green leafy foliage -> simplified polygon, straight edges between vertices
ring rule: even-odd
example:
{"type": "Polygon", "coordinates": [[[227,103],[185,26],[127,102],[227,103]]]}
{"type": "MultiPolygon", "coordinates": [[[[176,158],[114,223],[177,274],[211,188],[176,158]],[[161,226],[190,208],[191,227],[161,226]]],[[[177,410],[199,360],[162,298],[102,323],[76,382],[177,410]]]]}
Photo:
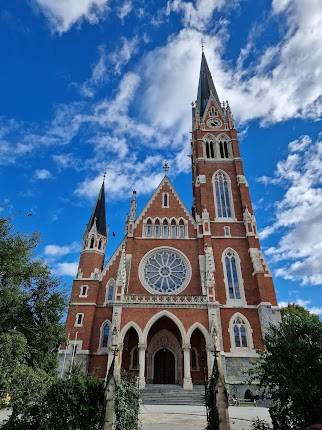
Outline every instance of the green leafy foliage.
{"type": "Polygon", "coordinates": [[[261,385],[272,401],[270,412],[274,428],[278,430],[301,429],[313,423],[322,421],[322,324],[317,317],[296,307],[287,309],[283,314],[282,322],[277,326],[272,326],[265,337],[266,351],[262,353],[259,361],[252,373],[253,378],[259,379],[261,385]]]}
{"type": "Polygon", "coordinates": [[[264,420],[262,420],[258,418],[256,418],[252,423],[252,430],[271,430],[271,426],[264,420]]]}
{"type": "Polygon", "coordinates": [[[79,372],[73,372],[69,378],[62,379],[50,376],[42,370],[34,370],[28,366],[22,365],[17,368],[14,376],[15,388],[12,393],[12,406],[13,412],[4,429],[17,430],[23,429],[38,430],[98,430],[102,428],[104,413],[104,391],[103,382],[97,379],[86,376],[79,372]]]}
{"type": "Polygon", "coordinates": [[[122,372],[120,381],[117,385],[116,392],[116,417],[115,430],[138,430],[139,401],[139,389],[138,382],[137,378],[130,375],[125,372],[122,372]]]}
{"type": "Polygon", "coordinates": [[[26,236],[12,233],[12,227],[8,221],[0,218],[0,335],[15,330],[21,333],[27,341],[27,350],[26,361],[31,367],[43,369],[54,374],[56,370],[57,349],[63,338],[63,326],[61,322],[65,306],[65,297],[59,290],[58,281],[52,276],[48,267],[42,262],[34,259],[33,255],[39,240],[38,235],[26,236]]]}
{"type": "Polygon", "coordinates": [[[20,333],[15,331],[10,332],[1,334],[0,337],[0,394],[1,392],[0,398],[5,395],[5,393],[9,392],[13,384],[13,376],[16,369],[19,365],[26,363],[28,353],[27,350],[27,340],[24,335],[20,333]]]}

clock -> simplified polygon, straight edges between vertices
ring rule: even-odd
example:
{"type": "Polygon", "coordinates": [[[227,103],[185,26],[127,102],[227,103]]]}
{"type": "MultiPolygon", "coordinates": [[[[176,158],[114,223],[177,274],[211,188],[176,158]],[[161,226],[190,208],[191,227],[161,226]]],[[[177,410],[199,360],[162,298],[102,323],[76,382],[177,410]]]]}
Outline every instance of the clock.
{"type": "Polygon", "coordinates": [[[207,122],[207,126],[210,128],[220,128],[222,125],[222,123],[220,119],[216,118],[209,118],[207,122]]]}

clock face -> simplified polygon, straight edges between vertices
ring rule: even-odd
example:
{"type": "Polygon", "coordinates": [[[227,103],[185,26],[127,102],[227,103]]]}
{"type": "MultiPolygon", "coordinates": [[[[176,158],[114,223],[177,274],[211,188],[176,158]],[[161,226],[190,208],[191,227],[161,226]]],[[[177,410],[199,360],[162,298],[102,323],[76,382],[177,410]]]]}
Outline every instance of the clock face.
{"type": "Polygon", "coordinates": [[[186,257],[180,252],[172,248],[161,247],[150,251],[142,260],[140,264],[139,271],[140,279],[146,289],[152,293],[167,294],[176,294],[184,289],[190,281],[191,271],[190,265],[186,257]]]}
{"type": "Polygon", "coordinates": [[[207,122],[207,126],[210,128],[217,128],[221,127],[222,123],[220,120],[221,119],[215,118],[209,118],[207,122]]]}

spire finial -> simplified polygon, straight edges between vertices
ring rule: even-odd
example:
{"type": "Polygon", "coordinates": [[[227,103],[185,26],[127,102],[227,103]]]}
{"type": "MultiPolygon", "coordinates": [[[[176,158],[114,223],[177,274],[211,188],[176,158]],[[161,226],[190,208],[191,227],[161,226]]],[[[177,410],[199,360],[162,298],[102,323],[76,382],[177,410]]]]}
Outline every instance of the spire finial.
{"type": "Polygon", "coordinates": [[[103,185],[105,183],[106,175],[107,175],[107,171],[105,169],[103,176],[103,185]]]}
{"type": "Polygon", "coordinates": [[[204,49],[205,43],[204,39],[201,39],[201,41],[202,53],[204,53],[204,49]]]}
{"type": "Polygon", "coordinates": [[[169,172],[170,168],[170,166],[167,160],[165,160],[163,164],[163,170],[165,174],[166,176],[168,172],[169,172]]]}

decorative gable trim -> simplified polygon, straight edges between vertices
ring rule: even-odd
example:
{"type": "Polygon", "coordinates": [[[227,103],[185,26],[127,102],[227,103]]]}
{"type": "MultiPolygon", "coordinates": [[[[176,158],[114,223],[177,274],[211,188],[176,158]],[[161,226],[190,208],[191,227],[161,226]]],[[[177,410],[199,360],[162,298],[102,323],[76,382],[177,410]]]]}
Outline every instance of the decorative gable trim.
{"type": "Polygon", "coordinates": [[[101,275],[101,280],[105,276],[108,271],[113,263],[114,263],[116,259],[121,252],[123,247],[123,244],[125,244],[125,237],[109,260],[106,265],[103,269],[101,275]]]}
{"type": "Polygon", "coordinates": [[[183,210],[187,218],[191,221],[192,225],[196,228],[196,224],[193,218],[188,210],[178,195],[173,186],[171,182],[167,176],[165,176],[146,205],[143,209],[141,213],[135,222],[135,226],[136,228],[141,221],[142,221],[146,214],[148,210],[149,209],[164,185],[164,184],[168,184],[174,196],[183,210]]]}
{"type": "Polygon", "coordinates": [[[202,121],[200,122],[205,122],[207,116],[211,103],[215,103],[214,104],[218,109],[218,111],[224,123],[226,122],[225,116],[221,106],[212,94],[211,94],[209,98],[205,109],[203,114],[202,121]]]}

